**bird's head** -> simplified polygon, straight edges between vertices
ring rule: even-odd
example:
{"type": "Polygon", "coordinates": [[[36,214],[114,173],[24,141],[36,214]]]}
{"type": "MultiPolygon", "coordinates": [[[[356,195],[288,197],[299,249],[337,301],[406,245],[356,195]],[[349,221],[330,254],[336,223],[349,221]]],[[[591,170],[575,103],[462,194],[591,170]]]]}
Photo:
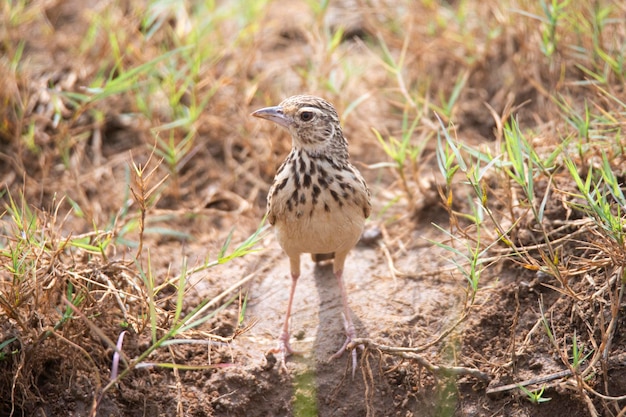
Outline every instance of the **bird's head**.
{"type": "Polygon", "coordinates": [[[286,99],[277,106],[259,109],[252,113],[253,116],[272,121],[286,128],[291,134],[293,141],[293,147],[305,150],[310,154],[315,155],[332,153],[336,157],[347,157],[347,143],[342,133],[338,115],[333,105],[321,98],[307,95],[298,95],[286,99]]]}

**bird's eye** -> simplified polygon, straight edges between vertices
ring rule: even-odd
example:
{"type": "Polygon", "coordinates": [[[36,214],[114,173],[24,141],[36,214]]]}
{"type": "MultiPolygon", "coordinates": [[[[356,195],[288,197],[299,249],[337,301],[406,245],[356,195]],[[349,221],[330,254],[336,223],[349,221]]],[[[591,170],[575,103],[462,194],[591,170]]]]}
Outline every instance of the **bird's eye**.
{"type": "Polygon", "coordinates": [[[300,119],[303,121],[307,122],[312,120],[314,116],[314,113],[310,111],[305,111],[300,114],[300,119]]]}

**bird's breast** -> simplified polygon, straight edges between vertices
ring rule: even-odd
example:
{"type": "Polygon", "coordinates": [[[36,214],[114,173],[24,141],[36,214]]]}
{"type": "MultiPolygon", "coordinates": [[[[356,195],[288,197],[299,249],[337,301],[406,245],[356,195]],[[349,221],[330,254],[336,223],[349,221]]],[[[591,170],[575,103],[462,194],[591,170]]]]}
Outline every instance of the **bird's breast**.
{"type": "Polygon", "coordinates": [[[279,242],[287,253],[327,253],[351,249],[356,244],[362,232],[365,219],[369,214],[369,193],[364,182],[356,170],[350,164],[340,165],[323,160],[315,161],[300,155],[290,156],[277,174],[268,198],[268,215],[270,223],[274,224],[279,242]]]}
{"type": "Polygon", "coordinates": [[[353,207],[336,212],[314,211],[313,215],[300,215],[297,209],[283,217],[276,219],[274,226],[279,243],[288,254],[303,253],[326,253],[348,251],[358,242],[364,226],[365,219],[360,211],[353,207]]]}

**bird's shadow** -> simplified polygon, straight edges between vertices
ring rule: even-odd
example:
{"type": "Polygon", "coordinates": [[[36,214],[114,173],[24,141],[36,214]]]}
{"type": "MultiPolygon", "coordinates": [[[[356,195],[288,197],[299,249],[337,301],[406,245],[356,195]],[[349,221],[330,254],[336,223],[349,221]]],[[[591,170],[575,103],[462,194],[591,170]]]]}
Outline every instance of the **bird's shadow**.
{"type": "MultiPolygon", "coordinates": [[[[318,293],[319,303],[319,323],[315,343],[316,353],[322,355],[327,354],[329,358],[340,348],[345,340],[345,335],[344,320],[342,314],[343,311],[341,299],[341,293],[338,282],[333,271],[333,266],[332,262],[324,262],[320,263],[316,263],[313,270],[313,275],[315,282],[315,287],[318,293]]],[[[358,337],[366,337],[366,330],[358,316],[353,313],[351,306],[358,301],[351,298],[350,292],[348,289],[348,304],[351,316],[355,326],[358,337]]],[[[344,282],[348,288],[351,277],[344,273],[344,282]]]]}
{"type": "MultiPolygon", "coordinates": [[[[362,351],[358,350],[357,368],[353,380],[352,375],[352,358],[350,350],[345,352],[338,358],[331,360],[331,356],[339,350],[345,341],[345,332],[340,288],[337,280],[333,272],[333,262],[324,262],[314,265],[313,274],[319,299],[319,322],[313,348],[318,410],[321,415],[333,415],[338,408],[342,407],[348,397],[356,397],[347,402],[353,404],[358,404],[360,399],[364,398],[365,390],[362,376],[361,361],[362,351]]],[[[368,333],[361,320],[350,308],[350,312],[358,337],[367,337],[368,333]]],[[[348,307],[359,301],[351,298],[348,289],[348,307]]],[[[348,284],[351,279],[350,275],[344,274],[344,278],[348,284]]]]}

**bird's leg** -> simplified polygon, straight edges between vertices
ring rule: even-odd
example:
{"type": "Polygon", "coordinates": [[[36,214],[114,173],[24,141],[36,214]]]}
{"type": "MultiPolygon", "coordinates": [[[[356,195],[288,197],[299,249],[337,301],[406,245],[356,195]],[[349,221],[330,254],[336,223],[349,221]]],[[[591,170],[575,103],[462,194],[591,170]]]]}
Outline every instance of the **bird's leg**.
{"type": "MultiPolygon", "coordinates": [[[[347,296],[347,292],[344,281],[342,277],[342,270],[337,270],[335,273],[340,289],[343,308],[344,327],[346,332],[346,340],[342,346],[331,358],[331,360],[338,358],[342,355],[351,341],[356,338],[356,331],[350,315],[347,296]]],[[[351,353],[352,359],[352,376],[354,377],[357,361],[357,353],[355,348],[351,353]]],[[[358,348],[363,349],[362,344],[358,348]]]]}
{"type": "Polygon", "coordinates": [[[292,274],[292,280],[286,314],[281,334],[279,338],[279,343],[278,352],[283,353],[283,367],[284,365],[284,358],[289,355],[297,352],[292,349],[289,342],[290,337],[289,328],[290,318],[291,312],[297,281],[299,277],[296,275],[292,274]]]}
{"type": "Polygon", "coordinates": [[[294,354],[298,354],[302,353],[292,349],[292,348],[289,342],[290,337],[289,328],[291,312],[297,281],[300,275],[300,258],[298,254],[297,256],[290,256],[291,270],[291,276],[292,280],[285,318],[281,334],[278,340],[278,347],[271,350],[272,353],[281,353],[281,369],[286,370],[285,360],[287,356],[294,354]]]}

